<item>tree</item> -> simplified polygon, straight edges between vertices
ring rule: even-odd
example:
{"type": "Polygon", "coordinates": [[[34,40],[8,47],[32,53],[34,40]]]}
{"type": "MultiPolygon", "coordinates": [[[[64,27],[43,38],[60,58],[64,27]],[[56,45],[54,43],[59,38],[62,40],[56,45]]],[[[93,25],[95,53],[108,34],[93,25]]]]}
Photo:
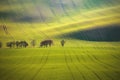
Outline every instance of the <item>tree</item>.
{"type": "Polygon", "coordinates": [[[0,42],[0,48],[2,48],[2,42],[0,42]]]}
{"type": "Polygon", "coordinates": [[[62,47],[64,47],[65,41],[66,40],[61,40],[61,42],[60,42],[62,47]]]}
{"type": "Polygon", "coordinates": [[[31,46],[34,47],[35,47],[36,43],[36,41],[34,40],[31,41],[31,46]]]}

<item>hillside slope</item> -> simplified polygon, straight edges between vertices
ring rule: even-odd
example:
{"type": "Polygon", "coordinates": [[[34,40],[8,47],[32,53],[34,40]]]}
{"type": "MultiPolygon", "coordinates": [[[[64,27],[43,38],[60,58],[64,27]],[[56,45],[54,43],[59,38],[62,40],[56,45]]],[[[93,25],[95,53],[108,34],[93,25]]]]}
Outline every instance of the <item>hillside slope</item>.
{"type": "Polygon", "coordinates": [[[81,40],[96,41],[120,41],[120,25],[110,25],[108,26],[104,26],[97,28],[88,29],[80,31],[78,31],[71,33],[66,34],[60,38],[65,38],[76,39],[81,40]]]}
{"type": "Polygon", "coordinates": [[[1,15],[0,19],[6,19],[10,21],[19,22],[50,22],[54,20],[55,21],[61,18],[62,17],[71,17],[77,14],[80,14],[84,12],[85,11],[89,11],[94,10],[100,8],[104,8],[108,7],[115,6],[119,5],[120,1],[118,0],[102,0],[98,1],[94,0],[4,0],[0,1],[0,17],[1,15]]]}
{"type": "MultiPolygon", "coordinates": [[[[57,1],[51,0],[14,0],[8,1],[10,0],[3,0],[5,1],[1,1],[0,6],[0,15],[1,15],[0,20],[0,41],[5,42],[15,40],[25,40],[29,41],[33,39],[41,40],[46,39],[51,39],[66,38],[64,37],[69,38],[68,36],[72,35],[74,36],[74,35],[78,36],[79,32],[91,29],[91,28],[95,28],[104,27],[110,25],[118,25],[120,21],[120,14],[119,16],[120,11],[119,0],[113,1],[114,0],[109,0],[107,1],[103,0],[99,1],[93,0],[89,0],[89,2],[86,1],[88,0],[65,0],[67,1],[61,0],[55,0],[57,1]],[[7,29],[8,33],[7,35],[3,28],[3,25],[6,25],[7,29]],[[42,15],[43,13],[44,15],[44,16],[42,15]],[[78,34],[75,33],[78,32],[78,34]]],[[[76,39],[81,39],[81,38],[71,36],[71,38],[76,39]]],[[[112,30],[111,34],[113,32],[112,30]]]]}

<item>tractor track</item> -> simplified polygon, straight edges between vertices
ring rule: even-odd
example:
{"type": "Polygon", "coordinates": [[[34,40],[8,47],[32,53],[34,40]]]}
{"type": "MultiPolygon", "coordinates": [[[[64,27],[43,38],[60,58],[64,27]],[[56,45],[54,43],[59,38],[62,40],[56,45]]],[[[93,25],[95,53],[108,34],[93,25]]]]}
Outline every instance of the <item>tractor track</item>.
{"type": "MultiPolygon", "coordinates": [[[[98,60],[98,58],[97,58],[93,55],[91,55],[91,56],[87,54],[87,55],[92,58],[90,59],[94,59],[92,60],[97,63],[101,66],[105,66],[103,67],[107,70],[108,69],[108,65],[107,65],[104,63],[98,60]]],[[[114,80],[112,76],[109,75],[104,72],[102,72],[102,73],[112,80],[114,80]]],[[[114,65],[113,67],[109,66],[109,67],[114,68],[114,65]]]]}
{"type": "MultiPolygon", "coordinates": [[[[65,52],[66,56],[65,54],[66,58],[66,63],[72,76],[73,80],[75,80],[75,78],[71,69],[69,65],[67,59],[68,61],[67,56],[68,56],[69,57],[71,62],[74,66],[77,71],[78,71],[81,76],[83,80],[86,80],[85,76],[83,74],[79,69],[77,65],[74,63],[72,58],[70,54],[70,52],[69,54],[65,52]],[[67,54],[68,54],[69,55],[67,55],[67,54]]],[[[70,51],[66,51],[68,52],[70,51]]]]}
{"type": "Polygon", "coordinates": [[[84,67],[90,71],[100,80],[103,80],[98,76],[99,75],[95,72],[90,68],[85,65],[86,64],[81,63],[84,67]]]}
{"type": "Polygon", "coordinates": [[[6,71],[3,71],[5,72],[1,74],[3,75],[0,75],[1,76],[5,76],[7,73],[12,72],[13,72],[13,73],[25,68],[26,67],[19,68],[18,70],[18,67],[24,65],[20,63],[23,61],[24,63],[24,56],[22,60],[22,61],[17,62],[15,65],[16,67],[13,68],[6,71]]]}
{"type": "Polygon", "coordinates": [[[117,56],[111,54],[111,56],[118,60],[120,60],[120,58],[117,56]]]}
{"type": "MultiPolygon", "coordinates": [[[[26,64],[26,66],[18,68],[20,67],[18,66],[22,66],[26,63],[22,64],[21,62],[24,62],[25,57],[23,57],[22,61],[21,61],[18,63],[16,63],[17,67],[11,69],[6,72],[4,72],[6,73],[2,75],[5,75],[10,72],[11,72],[9,76],[5,78],[7,79],[5,80],[9,80],[12,76],[13,74],[14,76],[14,73],[18,72],[27,68],[25,67],[30,65],[28,64],[26,64]]],[[[32,55],[26,60],[29,61],[33,56],[32,55]]]]}
{"type": "Polygon", "coordinates": [[[84,80],[86,80],[85,76],[83,74],[78,67],[74,62],[70,54],[72,53],[67,54],[69,55],[71,61],[77,70],[80,74],[84,80]]]}
{"type": "MultiPolygon", "coordinates": [[[[92,59],[91,57],[91,56],[87,54],[88,58],[90,58],[91,60],[92,61],[99,64],[100,66],[104,66],[105,69],[109,68],[108,67],[104,65],[101,65],[98,61],[97,63],[96,59],[92,59]]],[[[92,70],[92,69],[87,66],[83,64],[81,65],[83,65],[89,70],[91,70],[93,74],[94,73],[96,75],[99,80],[102,80],[98,75],[97,73],[92,70]]],[[[114,80],[111,76],[103,72],[102,71],[103,74],[112,80],[114,80]]],[[[76,55],[75,55],[79,63],[80,63],[80,60],[78,56],[76,55]]],[[[75,51],[74,53],[76,53],[75,51]]],[[[83,58],[83,57],[82,56],[82,58],[83,58]]]]}
{"type": "MultiPolygon", "coordinates": [[[[82,63],[79,62],[80,60],[77,55],[75,55],[75,56],[80,64],[82,64],[85,68],[86,66],[86,70],[87,69],[93,73],[99,80],[103,80],[98,76],[98,74],[88,67],[82,63]]],[[[83,58],[85,57],[82,57],[83,61],[84,59],[83,58]]],[[[75,52],[73,53],[77,54],[75,52]]],[[[82,56],[83,56],[83,55],[82,54],[82,56]]],[[[78,69],[79,69],[79,68],[78,67],[78,69]]]]}
{"type": "MultiPolygon", "coordinates": [[[[42,64],[42,60],[44,59],[45,55],[46,54],[43,54],[40,60],[40,64],[42,64]]],[[[33,64],[32,68],[28,70],[25,74],[29,73],[30,71],[34,69],[34,65],[33,64]]],[[[25,80],[23,79],[27,76],[25,75],[23,75],[19,80],[25,80]]],[[[32,64],[33,63],[34,64],[35,61],[33,60],[32,64]]]]}
{"type": "Polygon", "coordinates": [[[46,64],[48,60],[49,55],[49,51],[48,49],[47,55],[43,56],[46,58],[42,58],[41,60],[41,64],[43,60],[44,61],[43,65],[42,63],[39,69],[37,71],[33,76],[31,79],[31,80],[35,80],[36,77],[44,67],[46,64]],[[46,56],[47,57],[45,57],[45,56],[46,56]]]}
{"type": "Polygon", "coordinates": [[[113,68],[117,67],[110,64],[104,62],[97,58],[95,57],[97,56],[92,55],[99,63],[104,64],[105,67],[105,64],[108,68],[108,66],[112,68],[113,68]]]}
{"type": "Polygon", "coordinates": [[[75,78],[71,69],[68,63],[67,58],[66,52],[64,52],[65,59],[66,65],[71,75],[72,79],[73,80],[75,80],[75,78]]]}
{"type": "MultiPolygon", "coordinates": [[[[75,53],[75,56],[79,63],[83,65],[84,67],[90,71],[100,80],[103,80],[99,77],[101,76],[97,76],[99,75],[95,72],[93,70],[82,63],[79,62],[80,60],[76,54],[77,53],[73,51],[71,52],[75,53]]],[[[81,55],[83,60],[85,60],[83,56],[84,55],[81,55]]],[[[73,66],[76,66],[76,67],[79,72],[79,69],[76,65],[73,66]]]]}
{"type": "MultiPolygon", "coordinates": [[[[26,59],[26,57],[22,57],[20,61],[19,59],[19,62],[18,62],[13,65],[17,66],[9,70],[3,72],[5,73],[1,74],[4,76],[8,74],[7,73],[11,72],[10,73],[10,74],[7,78],[6,76],[6,80],[10,80],[8,79],[12,77],[12,74],[13,76],[16,72],[20,72],[22,70],[26,70],[26,66],[29,66],[29,64],[25,64],[27,65],[23,67],[18,67],[21,66],[22,66],[26,63],[22,63],[20,62],[25,62],[27,60],[28,61],[32,59],[34,57],[32,56],[35,52],[36,53],[36,51],[30,55],[29,54],[29,58],[26,59]]],[[[3,77],[3,78],[4,78],[5,77],[3,77]]]]}

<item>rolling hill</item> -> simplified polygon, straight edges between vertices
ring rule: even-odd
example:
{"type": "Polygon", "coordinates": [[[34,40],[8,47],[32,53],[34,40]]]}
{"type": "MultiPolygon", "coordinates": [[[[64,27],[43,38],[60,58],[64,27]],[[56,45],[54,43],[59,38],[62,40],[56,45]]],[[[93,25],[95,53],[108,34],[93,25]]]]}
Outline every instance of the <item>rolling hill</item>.
{"type": "MultiPolygon", "coordinates": [[[[111,26],[108,25],[119,25],[120,19],[120,14],[119,16],[120,11],[119,0],[115,1],[111,0],[106,1],[104,0],[99,1],[93,0],[69,0],[63,1],[65,0],[55,0],[57,1],[51,0],[14,0],[8,1],[10,0],[3,0],[5,1],[1,1],[0,6],[1,6],[0,13],[1,17],[0,18],[0,25],[1,23],[0,30],[0,41],[5,42],[12,40],[25,40],[38,39],[36,40],[50,39],[67,38],[81,39],[83,39],[78,37],[79,31],[81,34],[82,30],[85,34],[87,29],[89,33],[89,28],[91,33],[91,28],[95,28],[97,33],[100,31],[96,29],[104,30],[99,28],[102,27],[108,26],[111,27],[111,26]],[[2,25],[6,25],[7,29],[9,34],[6,34],[2,26],[2,25]]],[[[85,35],[79,34],[85,37],[89,35],[85,35]]],[[[113,33],[113,31],[109,31],[109,33],[113,33]]],[[[103,37],[107,37],[109,36],[105,36],[103,37]]],[[[109,28],[104,28],[107,29],[109,28]]],[[[98,36],[97,34],[95,35],[98,36]]]]}
{"type": "Polygon", "coordinates": [[[78,31],[71,33],[66,34],[63,36],[61,36],[61,38],[65,38],[76,39],[80,40],[95,41],[120,41],[120,34],[119,36],[120,32],[120,25],[111,25],[107,26],[104,26],[97,28],[88,29],[80,31],[78,31]]]}
{"type": "Polygon", "coordinates": [[[119,0],[113,1],[115,0],[102,0],[98,1],[94,0],[9,0],[11,1],[7,0],[3,0],[5,1],[0,1],[0,8],[1,6],[0,13],[1,17],[0,18],[9,19],[10,21],[17,22],[50,22],[54,20],[54,21],[60,19],[62,17],[71,17],[77,14],[79,14],[83,13],[87,11],[95,10],[99,8],[100,9],[101,7],[101,9],[103,8],[115,6],[119,5],[120,1],[119,0]]]}

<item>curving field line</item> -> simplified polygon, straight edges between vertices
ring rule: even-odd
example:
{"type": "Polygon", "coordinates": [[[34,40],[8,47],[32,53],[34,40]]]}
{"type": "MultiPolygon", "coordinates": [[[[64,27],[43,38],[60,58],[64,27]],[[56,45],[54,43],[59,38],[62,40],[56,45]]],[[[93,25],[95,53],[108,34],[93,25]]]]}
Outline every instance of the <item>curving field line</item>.
{"type": "Polygon", "coordinates": [[[36,72],[31,79],[31,80],[35,80],[36,77],[40,72],[46,64],[48,60],[49,54],[49,49],[47,53],[41,60],[41,63],[42,63],[40,67],[36,72]],[[44,62],[43,64],[42,62],[43,60],[44,62]],[[45,56],[46,56],[46,57],[45,58],[45,56]]]}
{"type": "MultiPolygon", "coordinates": [[[[29,55],[30,57],[29,58],[23,57],[22,58],[19,62],[16,63],[12,66],[17,66],[12,68],[12,69],[5,71],[4,72],[1,77],[2,78],[3,76],[3,80],[4,80],[4,78],[7,80],[9,80],[12,76],[13,78],[14,73],[18,72],[22,70],[26,70],[26,66],[29,66],[29,64],[21,63],[21,62],[25,62],[26,58],[28,62],[30,60],[32,60],[30,59],[34,56],[31,56],[35,53],[31,53],[33,54],[29,55]],[[6,77],[5,75],[9,74],[8,73],[10,74],[6,77]],[[24,66],[22,67],[19,66],[24,66]],[[25,66],[23,65],[25,64],[25,66]]],[[[21,57],[20,56],[20,58],[21,58],[21,57]]]]}
{"type": "MultiPolygon", "coordinates": [[[[89,67],[82,63],[80,63],[80,60],[78,56],[76,55],[75,55],[79,63],[83,65],[85,67],[87,67],[85,68],[89,70],[100,80],[104,80],[92,69],[94,68],[89,68],[89,67]]],[[[100,66],[104,66],[105,69],[109,69],[107,68],[109,67],[104,64],[100,64],[102,63],[96,60],[97,59],[92,59],[91,56],[86,53],[87,56],[90,60],[91,58],[91,61],[96,63],[100,65],[100,66]]],[[[102,72],[105,76],[111,80],[115,80],[114,79],[113,77],[109,75],[104,72],[102,72]]],[[[77,53],[75,52],[74,52],[75,54],[77,53]]],[[[82,57],[81,57],[82,59],[84,58],[82,57]]],[[[81,56],[83,56],[82,54],[81,56]]],[[[93,65],[93,67],[94,67],[94,66],[93,65]]]]}
{"type": "MultiPolygon", "coordinates": [[[[103,63],[97,59],[96,58],[94,55],[93,57],[95,57],[94,61],[100,65],[101,66],[103,66],[107,71],[109,67],[110,68],[114,68],[114,66],[110,66],[105,64],[106,63],[103,63]]],[[[107,74],[104,72],[103,73],[103,74],[112,80],[115,80],[111,75],[107,74]]],[[[117,73],[116,73],[114,74],[119,74],[117,73]]]]}
{"type": "MultiPolygon", "coordinates": [[[[102,76],[98,76],[100,75],[94,71],[93,68],[91,68],[87,66],[81,62],[79,61],[82,59],[85,63],[84,58],[84,57],[80,57],[82,58],[80,60],[78,56],[78,54],[77,56],[75,51],[72,51],[72,53],[76,54],[74,55],[78,61],[79,63],[80,64],[81,64],[88,70],[94,74],[97,78],[97,79],[102,80],[104,80],[100,77],[102,76]]],[[[92,57],[86,53],[87,56],[85,57],[87,58],[91,59],[91,61],[96,63],[100,65],[100,66],[102,66],[104,65],[106,70],[108,66],[106,66],[103,64],[101,65],[101,63],[100,63],[94,59],[90,58],[92,57]]],[[[102,75],[104,75],[111,80],[114,80],[114,78],[108,74],[104,73],[106,72],[100,72],[104,74],[102,75]]],[[[74,61],[72,61],[74,66],[75,66],[78,71],[79,71],[79,67],[76,66],[78,65],[75,65],[74,61]]],[[[70,59],[71,57],[71,55],[69,54],[70,59]]],[[[83,56],[82,54],[81,56],[83,56]]],[[[73,60],[72,58],[71,60],[73,60]]],[[[93,67],[94,67],[94,66],[93,65],[93,67]]]]}
{"type": "MultiPolygon", "coordinates": [[[[45,55],[44,53],[40,59],[40,63],[38,63],[42,65],[42,62],[45,56],[45,55]]],[[[27,69],[29,70],[24,74],[30,73],[29,72],[34,69],[34,66],[33,64],[31,69],[27,69]]],[[[19,80],[25,80],[23,79],[27,76],[25,75],[23,75],[19,80]]],[[[35,60],[33,60],[33,62],[31,64],[33,63],[34,64],[35,60]]],[[[40,65],[40,67],[41,67],[41,66],[40,65]]]]}
{"type": "MultiPolygon", "coordinates": [[[[73,60],[71,55],[70,54],[71,52],[70,51],[66,51],[65,54],[66,54],[65,57],[70,57],[69,58],[71,63],[72,63],[76,70],[82,78],[83,80],[87,80],[84,74],[82,73],[77,65],[78,64],[75,64],[73,60]]],[[[74,77],[74,80],[76,80],[73,72],[72,73],[72,68],[70,66],[67,61],[69,59],[66,58],[66,63],[70,72],[72,76],[73,79],[74,77]]],[[[78,57],[77,59],[79,60],[78,57]]]]}
{"type": "Polygon", "coordinates": [[[71,75],[72,79],[73,80],[75,80],[75,78],[71,69],[69,63],[68,65],[68,61],[67,56],[65,50],[64,53],[66,65],[71,75]]]}
{"type": "MultiPolygon", "coordinates": [[[[71,56],[71,52],[69,51],[68,57],[69,56],[72,63],[75,67],[76,69],[80,74],[84,80],[86,80],[85,75],[81,72],[79,68],[74,62],[71,56]]],[[[78,58],[76,59],[80,61],[78,58]]]]}
{"type": "MultiPolygon", "coordinates": [[[[81,64],[88,70],[92,72],[99,80],[102,80],[100,76],[95,72],[89,68],[89,67],[82,63],[79,64],[81,64]]],[[[82,54],[81,56],[83,56],[82,54]]]]}
{"type": "MultiPolygon", "coordinates": [[[[13,67],[7,69],[7,67],[3,68],[7,71],[2,71],[0,74],[2,75],[1,78],[1,80],[11,80],[9,79],[18,80],[32,80],[47,79],[56,80],[60,78],[63,76],[66,68],[67,74],[66,78],[62,78],[62,79],[79,80],[93,80],[91,79],[98,80],[115,80],[119,79],[119,66],[114,64],[119,63],[119,59],[117,59],[111,55],[119,56],[115,55],[113,50],[113,54],[109,54],[110,51],[106,52],[106,51],[107,50],[110,48],[93,48],[95,47],[89,48],[91,49],[84,47],[85,48],[81,48],[79,47],[74,49],[65,47],[60,49],[56,48],[55,51],[58,49],[57,53],[60,50],[61,53],[57,55],[54,52],[54,50],[52,47],[50,51],[49,48],[42,50],[44,51],[42,52],[41,50],[43,49],[38,50],[37,52],[36,50],[29,54],[22,54],[22,56],[19,52],[17,56],[17,54],[1,54],[1,59],[3,62],[2,61],[1,65],[6,66],[6,62],[4,65],[4,61],[5,59],[9,58],[11,60],[7,62],[7,66],[9,64],[12,66],[16,65],[17,66],[13,67]],[[54,74],[52,74],[48,75],[50,73],[46,73],[46,70],[51,73],[51,69],[52,70],[54,74]],[[109,63],[109,59],[113,58],[113,63],[109,63]],[[59,64],[59,60],[60,60],[60,64],[64,65],[62,66],[57,65],[53,64],[55,63],[59,64]],[[104,58],[104,54],[102,54],[100,53],[104,51],[105,52],[105,56],[104,58]],[[102,50],[98,54],[97,53],[98,50],[102,50]],[[54,73],[54,71],[57,72],[58,70],[58,74],[54,73]],[[42,55],[38,53],[39,50],[42,55]],[[48,64],[52,64],[52,67],[51,65],[49,66],[48,64]],[[53,66],[56,66],[56,68],[53,68],[53,66]],[[48,76],[45,78],[44,78],[47,74],[48,76]],[[15,62],[13,61],[12,63],[12,60],[15,60],[15,62]],[[108,66],[111,65],[113,64],[113,66],[108,66]],[[109,64],[107,66],[106,63],[109,64]],[[104,62],[105,57],[106,59],[104,62]],[[108,60],[108,63],[107,62],[106,60],[108,60]],[[20,74],[16,74],[19,73],[20,71],[20,74]],[[59,58],[58,59],[58,60],[55,59],[59,58]],[[19,57],[18,59],[16,58],[19,57]],[[4,59],[3,61],[2,58],[4,59]],[[41,75],[43,74],[44,76],[41,75]],[[95,51],[93,50],[95,49],[95,51]],[[62,60],[62,64],[61,62],[62,60]],[[63,71],[61,71],[62,69],[63,71]],[[51,53],[53,54],[50,54],[51,53]],[[103,59],[102,57],[103,56],[103,59]],[[53,61],[54,60],[56,61],[53,61]]],[[[110,62],[112,62],[111,59],[110,62]]],[[[2,67],[1,68],[2,70],[2,67]]]]}

